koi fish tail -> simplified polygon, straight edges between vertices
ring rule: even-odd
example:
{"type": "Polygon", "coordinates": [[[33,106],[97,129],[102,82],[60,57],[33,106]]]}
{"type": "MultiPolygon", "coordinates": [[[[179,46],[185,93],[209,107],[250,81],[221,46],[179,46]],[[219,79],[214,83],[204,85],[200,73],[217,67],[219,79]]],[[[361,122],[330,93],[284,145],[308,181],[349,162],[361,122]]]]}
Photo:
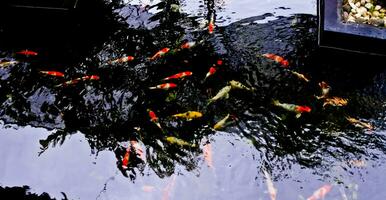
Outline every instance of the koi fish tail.
{"type": "Polygon", "coordinates": [[[152,89],[157,89],[157,87],[149,87],[149,89],[154,90],[152,89]]]}

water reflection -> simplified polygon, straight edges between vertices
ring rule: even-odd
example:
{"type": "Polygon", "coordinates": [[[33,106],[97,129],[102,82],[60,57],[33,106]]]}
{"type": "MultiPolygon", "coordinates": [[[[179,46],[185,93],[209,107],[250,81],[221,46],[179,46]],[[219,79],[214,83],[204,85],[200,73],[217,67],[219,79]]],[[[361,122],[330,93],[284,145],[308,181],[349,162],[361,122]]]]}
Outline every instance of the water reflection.
{"type": "MultiPolygon", "coordinates": [[[[126,5],[113,1],[101,5],[105,10],[103,22],[97,29],[94,20],[88,17],[81,18],[75,41],[66,41],[67,48],[62,48],[63,44],[53,45],[43,39],[25,42],[23,48],[33,48],[38,45],[41,52],[38,57],[25,57],[14,54],[21,42],[16,47],[6,41],[0,56],[8,60],[18,59],[20,63],[0,70],[1,111],[0,116],[7,124],[29,125],[53,130],[50,135],[40,141],[40,155],[44,156],[51,147],[65,144],[67,137],[79,131],[84,134],[93,151],[113,151],[115,155],[114,167],[133,181],[147,174],[147,167],[161,179],[178,173],[181,166],[188,172],[196,173],[203,155],[203,146],[216,132],[211,129],[216,122],[228,114],[233,116],[234,122],[223,130],[248,141],[259,153],[253,155],[254,167],[265,167],[276,181],[286,178],[295,164],[315,169],[314,173],[325,176],[337,162],[344,162],[350,172],[355,160],[378,160],[385,153],[383,127],[383,87],[382,74],[375,78],[375,84],[370,81],[379,70],[368,70],[367,78],[360,72],[352,70],[355,66],[376,65],[377,61],[352,61],[338,57],[336,64],[318,55],[324,55],[316,50],[316,17],[309,15],[296,15],[289,17],[281,17],[263,24],[259,22],[273,18],[273,13],[241,20],[226,27],[215,27],[215,34],[209,34],[206,26],[201,28],[198,17],[191,17],[177,8],[184,2],[174,1],[162,1],[152,6],[126,5]],[[349,106],[341,108],[325,107],[314,96],[320,93],[317,83],[321,81],[328,81],[332,86],[332,94],[349,98],[349,106]],[[291,68],[311,76],[311,83],[300,82],[292,73],[260,55],[265,53],[274,53],[285,57],[291,62],[291,68]],[[311,106],[312,112],[297,119],[291,114],[274,107],[271,103],[273,99],[311,106]],[[252,92],[241,90],[231,91],[229,99],[221,100],[208,105],[207,101],[232,80],[237,80],[256,90],[252,92]],[[147,89],[160,83],[160,79],[183,71],[192,71],[194,76],[175,82],[179,87],[166,91],[156,91],[147,89]],[[346,115],[369,120],[378,128],[370,133],[353,127],[345,120],[346,115]],[[190,121],[174,119],[172,115],[196,109],[204,114],[203,118],[190,121]],[[84,80],[70,86],[55,87],[65,80],[71,80],[87,75],[99,75],[100,81],[84,80]],[[189,142],[196,147],[182,147],[167,142],[166,136],[172,136],[189,142]],[[224,62],[213,77],[203,82],[206,73],[220,58],[224,62]],[[58,70],[65,73],[64,79],[39,75],[40,70],[58,70]],[[147,109],[152,109],[158,116],[164,132],[150,121],[147,109]],[[149,59],[156,52],[166,47],[173,50],[155,62],[149,59]],[[134,56],[134,61],[107,65],[108,61],[124,56],[134,56]],[[143,150],[145,158],[136,153],[130,141],[137,141],[143,150]],[[180,45],[188,41],[196,41],[197,45],[189,49],[180,50],[180,45]],[[125,168],[123,163],[128,148],[130,161],[125,168]],[[346,80],[362,79],[354,85],[346,80]],[[153,15],[148,11],[152,9],[158,10],[153,15]],[[84,40],[90,35],[94,36],[89,40],[84,40]],[[348,69],[341,65],[354,66],[348,69]]],[[[211,16],[217,17],[215,1],[204,1],[206,12],[200,17],[210,21],[211,16]]],[[[17,40],[11,33],[18,30],[6,23],[2,37],[17,40]]],[[[341,178],[337,172],[330,181],[341,178]]],[[[217,171],[222,167],[214,165],[217,171]]]]}

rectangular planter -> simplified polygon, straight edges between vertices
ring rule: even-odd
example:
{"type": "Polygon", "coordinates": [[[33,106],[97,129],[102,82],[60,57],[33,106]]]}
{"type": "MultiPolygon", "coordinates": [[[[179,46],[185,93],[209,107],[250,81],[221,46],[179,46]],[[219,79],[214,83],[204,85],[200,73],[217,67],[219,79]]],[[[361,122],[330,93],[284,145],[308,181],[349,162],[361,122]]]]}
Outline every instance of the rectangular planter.
{"type": "Polygon", "coordinates": [[[371,25],[355,23],[345,23],[342,19],[342,0],[318,0],[318,19],[319,17],[318,42],[320,47],[337,49],[342,50],[381,55],[386,55],[386,27],[376,27],[371,25]]]}

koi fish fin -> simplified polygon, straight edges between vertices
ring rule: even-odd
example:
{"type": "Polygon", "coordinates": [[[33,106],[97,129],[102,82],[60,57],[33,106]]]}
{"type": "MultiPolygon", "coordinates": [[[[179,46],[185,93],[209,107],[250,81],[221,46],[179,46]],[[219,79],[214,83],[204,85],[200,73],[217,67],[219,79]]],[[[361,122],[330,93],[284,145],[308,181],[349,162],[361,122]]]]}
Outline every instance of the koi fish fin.
{"type": "Polygon", "coordinates": [[[299,118],[301,117],[301,113],[297,113],[299,114],[295,114],[297,115],[294,117],[299,118]]]}
{"type": "Polygon", "coordinates": [[[230,95],[229,94],[228,92],[225,96],[225,99],[228,99],[230,95]]]}

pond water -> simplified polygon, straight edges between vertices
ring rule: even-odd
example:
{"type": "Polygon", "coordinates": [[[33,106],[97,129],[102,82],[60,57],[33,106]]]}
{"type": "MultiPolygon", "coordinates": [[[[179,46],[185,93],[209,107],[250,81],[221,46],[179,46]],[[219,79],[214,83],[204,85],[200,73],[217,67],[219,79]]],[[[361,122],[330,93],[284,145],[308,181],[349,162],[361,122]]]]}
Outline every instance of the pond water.
{"type": "Polygon", "coordinates": [[[293,0],[185,1],[109,1],[92,4],[86,1],[79,1],[80,12],[72,13],[77,17],[63,18],[55,16],[58,23],[53,24],[44,17],[26,13],[0,20],[0,62],[15,61],[19,63],[0,67],[0,154],[3,159],[0,163],[0,196],[18,187],[28,186],[28,192],[39,195],[44,199],[174,199],[337,199],[341,200],[362,199],[383,200],[386,174],[385,80],[386,74],[379,57],[324,51],[317,48],[316,1],[293,0]],[[170,81],[178,86],[169,90],[148,89],[164,82],[160,79],[183,71],[190,71],[194,74],[183,79],[170,81]],[[208,103],[221,89],[228,86],[231,80],[236,80],[247,86],[250,90],[231,88],[228,97],[208,103]],[[308,106],[311,110],[300,116],[274,105],[273,100],[292,104],[308,106]],[[204,116],[191,120],[180,119],[171,116],[188,111],[200,111],[204,116]],[[333,96],[345,98],[349,102],[344,106],[322,105],[333,96]],[[326,81],[332,87],[326,98],[315,98],[322,94],[318,83],[326,81]],[[264,57],[267,52],[279,55],[288,60],[289,66],[264,57]],[[228,123],[220,130],[214,130],[212,126],[229,114],[228,123]],[[371,129],[350,124],[349,117],[360,120],[363,125],[371,124],[371,129]],[[133,61],[110,63],[114,59],[133,55],[133,61]],[[38,52],[38,55],[23,56],[18,52],[25,49],[38,52]],[[64,77],[46,75],[41,71],[61,71],[64,77]],[[160,127],[149,118],[149,109],[156,113],[160,127]],[[195,41],[195,47],[181,49],[182,43],[195,41]],[[163,48],[171,49],[166,54],[150,58],[163,48]],[[186,141],[186,146],[169,142],[177,138],[186,141]],[[212,21],[215,25],[213,34],[208,33],[208,24],[212,21]],[[217,72],[205,79],[211,66],[216,68],[217,72]],[[294,72],[305,74],[309,81],[297,77],[294,72]],[[32,21],[26,21],[24,16],[30,16],[32,21]]]}

